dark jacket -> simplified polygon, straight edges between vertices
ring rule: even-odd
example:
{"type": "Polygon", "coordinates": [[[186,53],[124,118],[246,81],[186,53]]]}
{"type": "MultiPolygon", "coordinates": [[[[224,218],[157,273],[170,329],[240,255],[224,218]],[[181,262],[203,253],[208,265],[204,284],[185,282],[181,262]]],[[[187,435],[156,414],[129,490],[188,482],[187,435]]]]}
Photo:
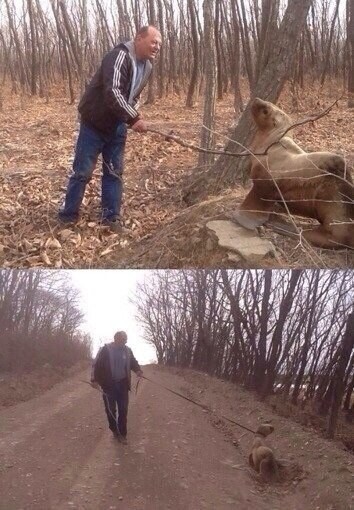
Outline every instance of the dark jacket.
{"type": "Polygon", "coordinates": [[[133,86],[135,78],[136,68],[136,60],[133,40],[128,42],[119,44],[104,57],[99,68],[93,77],[84,94],[79,104],[78,108],[81,115],[81,119],[84,123],[105,134],[112,134],[120,121],[132,125],[140,119],[139,115],[135,107],[137,104],[139,96],[147,82],[152,70],[152,63],[147,59],[144,64],[144,71],[142,81],[138,90],[133,95],[133,86]]]}
{"type": "MultiPolygon", "coordinates": [[[[115,345],[112,343],[103,346],[98,353],[93,363],[91,376],[91,380],[96,382],[102,387],[103,391],[108,390],[113,387],[114,383],[112,375],[111,365],[110,360],[110,348],[115,345]]],[[[128,363],[127,377],[129,390],[131,389],[131,370],[137,372],[141,370],[140,366],[134,356],[130,348],[126,346],[124,347],[129,354],[128,363]]]]}

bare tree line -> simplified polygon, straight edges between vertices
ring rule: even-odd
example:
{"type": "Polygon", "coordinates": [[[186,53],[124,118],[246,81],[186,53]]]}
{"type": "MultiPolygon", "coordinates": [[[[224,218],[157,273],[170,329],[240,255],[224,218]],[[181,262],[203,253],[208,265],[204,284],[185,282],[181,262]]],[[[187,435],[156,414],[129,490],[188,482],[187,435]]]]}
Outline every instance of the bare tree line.
{"type": "MultiPolygon", "coordinates": [[[[282,41],[282,24],[287,13],[286,2],[278,0],[237,0],[211,0],[199,1],[149,0],[143,3],[132,0],[32,0],[2,0],[0,8],[0,79],[3,86],[9,80],[13,90],[48,96],[51,88],[60,81],[65,83],[72,102],[96,68],[103,54],[121,40],[131,38],[139,26],[149,23],[157,25],[162,33],[164,44],[148,94],[148,101],[168,94],[186,92],[186,106],[192,106],[203,89],[206,73],[216,73],[216,92],[219,99],[226,93],[234,93],[236,110],[244,109],[240,83],[244,79],[253,91],[276,50],[280,61],[282,41]],[[210,43],[215,46],[215,56],[210,54],[210,43]],[[210,67],[209,56],[213,59],[210,67]]],[[[291,51],[294,63],[286,78],[291,80],[294,89],[304,87],[307,76],[311,83],[317,79],[322,85],[328,77],[335,77],[347,84],[349,92],[353,93],[354,0],[306,0],[301,3],[306,22],[290,18],[289,23],[299,23],[300,32],[291,51]]]]}
{"type": "Polygon", "coordinates": [[[57,366],[71,366],[80,360],[89,358],[91,351],[91,340],[89,336],[81,332],[79,328],[83,320],[83,315],[78,305],[78,293],[71,285],[65,274],[56,272],[17,270],[8,270],[0,269],[0,276],[0,371],[28,370],[47,363],[57,366]]]}
{"type": "Polygon", "coordinates": [[[354,385],[354,284],[351,271],[317,271],[227,270],[159,271],[138,287],[135,300],[138,310],[137,318],[145,328],[146,339],[155,346],[159,363],[174,366],[188,367],[239,383],[256,392],[263,399],[276,392],[294,404],[311,405],[312,411],[328,417],[328,435],[333,436],[341,403],[350,420],[354,411],[354,406],[351,401],[354,385]]]}

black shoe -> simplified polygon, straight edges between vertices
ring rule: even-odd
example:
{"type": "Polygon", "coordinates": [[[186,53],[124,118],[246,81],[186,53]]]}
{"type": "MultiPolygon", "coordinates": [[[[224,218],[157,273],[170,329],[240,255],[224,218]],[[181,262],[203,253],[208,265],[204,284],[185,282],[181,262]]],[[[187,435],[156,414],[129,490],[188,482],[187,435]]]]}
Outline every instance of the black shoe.
{"type": "Polygon", "coordinates": [[[114,437],[117,438],[120,434],[118,430],[114,428],[109,427],[109,428],[111,431],[114,437]]]}
{"type": "Polygon", "coordinates": [[[77,217],[63,216],[59,214],[58,217],[59,222],[63,224],[74,224],[78,222],[79,218],[77,217]]]}
{"type": "Polygon", "coordinates": [[[107,220],[109,219],[104,219],[101,221],[101,225],[104,227],[108,227],[113,231],[117,233],[127,233],[128,231],[122,224],[121,220],[117,219],[107,220]]]}
{"type": "Polygon", "coordinates": [[[126,436],[122,435],[119,431],[111,429],[114,437],[121,443],[123,444],[127,444],[127,440],[126,436]]]}

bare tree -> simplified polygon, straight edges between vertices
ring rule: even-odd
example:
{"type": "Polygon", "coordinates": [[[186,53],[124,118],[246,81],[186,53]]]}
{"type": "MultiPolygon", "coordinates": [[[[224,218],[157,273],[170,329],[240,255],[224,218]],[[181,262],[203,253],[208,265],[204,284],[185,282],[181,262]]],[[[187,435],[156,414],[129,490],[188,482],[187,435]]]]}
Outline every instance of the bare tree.
{"type": "Polygon", "coordinates": [[[57,272],[14,270],[10,271],[0,270],[0,323],[1,327],[0,344],[2,355],[0,363],[0,370],[31,369],[49,361],[52,365],[70,366],[79,360],[89,358],[91,349],[88,336],[81,333],[80,328],[83,319],[83,315],[79,307],[78,294],[65,275],[57,272]]]}
{"type": "MultiPolygon", "coordinates": [[[[146,2],[131,0],[79,0],[75,2],[63,0],[50,0],[55,17],[49,14],[45,0],[4,0],[0,7],[0,64],[3,82],[11,81],[12,91],[38,93],[49,98],[51,86],[62,80],[68,86],[71,102],[77,91],[81,92],[89,75],[93,74],[103,55],[117,42],[129,39],[140,26],[148,22],[156,24],[162,33],[164,43],[154,70],[153,80],[148,91],[148,102],[152,101],[152,94],[157,92],[160,98],[169,93],[186,93],[186,104],[193,105],[203,84],[204,66],[209,62],[204,56],[207,22],[203,21],[195,1],[150,0],[146,2]]],[[[243,111],[240,81],[247,82],[252,95],[257,94],[275,101],[285,81],[291,79],[293,97],[296,102],[297,86],[303,87],[307,80],[320,80],[326,76],[337,78],[343,75],[351,88],[352,64],[352,0],[347,0],[347,16],[345,25],[339,10],[333,13],[329,2],[289,2],[283,16],[284,3],[277,0],[253,0],[247,1],[215,0],[214,35],[217,66],[217,91],[219,99],[227,92],[234,92],[236,112],[243,111]],[[307,23],[303,20],[309,3],[310,7],[307,23]]],[[[236,180],[245,171],[237,163],[236,180]]],[[[247,131],[247,124],[243,118],[238,128],[247,131]]],[[[218,162],[225,170],[228,165],[225,157],[218,162]]]]}
{"type": "Polygon", "coordinates": [[[321,77],[321,84],[323,87],[330,62],[330,57],[331,47],[333,42],[333,38],[334,34],[335,24],[338,14],[340,0],[336,0],[335,11],[332,20],[329,37],[327,47],[324,63],[324,65],[321,77]]]}
{"type": "MultiPolygon", "coordinates": [[[[204,64],[205,81],[204,104],[203,126],[201,136],[201,146],[205,148],[212,149],[215,144],[215,136],[213,133],[215,114],[216,98],[216,61],[215,42],[213,24],[215,5],[214,0],[204,0],[203,8],[204,12],[205,33],[204,38],[205,42],[204,47],[204,64]]],[[[210,165],[214,159],[212,154],[200,153],[198,165],[210,165]]]]}
{"type": "Polygon", "coordinates": [[[281,399],[303,406],[310,402],[313,410],[329,418],[333,431],[343,397],[350,402],[354,372],[354,347],[352,343],[352,321],[349,316],[353,308],[354,288],[351,272],[317,271],[183,270],[155,272],[153,278],[139,287],[136,302],[139,312],[138,319],[144,326],[146,337],[156,348],[159,363],[195,368],[217,376],[229,379],[257,392],[260,398],[267,398],[276,391],[282,394],[281,399]],[[348,330],[344,335],[346,321],[348,330]]]}
{"type": "Polygon", "coordinates": [[[188,10],[191,26],[192,41],[193,59],[192,73],[191,75],[186,101],[186,107],[193,107],[195,102],[195,98],[197,87],[197,83],[199,74],[200,58],[199,38],[198,34],[197,25],[197,12],[194,0],[187,0],[188,10]]]}
{"type": "MultiPolygon", "coordinates": [[[[304,27],[309,8],[312,0],[294,0],[289,3],[279,28],[277,42],[270,50],[266,64],[251,92],[252,97],[257,96],[272,102],[276,102],[288,77],[293,65],[295,52],[301,33],[304,27]]],[[[235,159],[229,156],[220,156],[213,167],[187,189],[185,199],[189,202],[195,201],[197,197],[202,197],[211,192],[216,192],[218,189],[234,183],[243,177],[243,165],[242,158],[235,159]]],[[[227,143],[225,150],[233,152],[240,152],[244,146],[248,146],[254,133],[252,126],[250,111],[251,102],[249,102],[237,125],[233,130],[232,139],[238,142],[231,141],[227,143]]]]}
{"type": "Polygon", "coordinates": [[[354,312],[348,317],[346,330],[342,339],[341,350],[333,379],[333,387],[331,408],[328,421],[327,432],[327,436],[332,439],[334,436],[338,419],[338,415],[345,389],[345,372],[354,348],[354,312]]]}
{"type": "Polygon", "coordinates": [[[347,25],[348,53],[348,108],[354,108],[354,0],[347,0],[347,25]]]}

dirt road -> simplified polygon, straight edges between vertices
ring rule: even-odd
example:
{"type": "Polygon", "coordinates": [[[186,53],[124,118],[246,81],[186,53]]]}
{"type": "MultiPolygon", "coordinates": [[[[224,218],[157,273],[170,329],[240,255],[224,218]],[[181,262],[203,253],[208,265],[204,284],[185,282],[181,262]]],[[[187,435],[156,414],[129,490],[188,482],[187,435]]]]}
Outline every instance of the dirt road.
{"type": "MultiPolygon", "coordinates": [[[[224,426],[208,413],[146,381],[139,385],[138,394],[131,392],[128,426],[128,445],[122,445],[113,438],[107,426],[100,395],[88,385],[79,382],[80,377],[87,378],[87,373],[59,384],[39,397],[4,410],[0,411],[0,510],[70,509],[101,510],[188,510],[265,509],[276,510],[333,509],[344,510],[354,508],[351,492],[354,480],[352,456],[335,445],[319,438],[325,445],[325,459],[333,469],[335,461],[338,470],[321,467],[324,471],[319,474],[312,451],[321,452],[320,443],[313,442],[309,432],[302,432],[301,427],[292,423],[292,430],[302,435],[305,447],[302,462],[309,474],[303,480],[272,487],[264,486],[250,476],[247,466],[247,450],[253,436],[224,426]]],[[[212,405],[216,412],[221,412],[250,426],[260,419],[273,417],[263,409],[258,410],[259,417],[254,415],[254,402],[247,403],[247,395],[238,393],[239,397],[232,393],[236,390],[226,383],[198,374],[183,375],[179,372],[147,366],[144,373],[151,379],[212,405]]],[[[283,451],[287,444],[280,430],[280,446],[283,451]]],[[[290,426],[282,418],[282,427],[290,426]]],[[[281,422],[279,417],[274,419],[275,425],[281,422]]]]}

